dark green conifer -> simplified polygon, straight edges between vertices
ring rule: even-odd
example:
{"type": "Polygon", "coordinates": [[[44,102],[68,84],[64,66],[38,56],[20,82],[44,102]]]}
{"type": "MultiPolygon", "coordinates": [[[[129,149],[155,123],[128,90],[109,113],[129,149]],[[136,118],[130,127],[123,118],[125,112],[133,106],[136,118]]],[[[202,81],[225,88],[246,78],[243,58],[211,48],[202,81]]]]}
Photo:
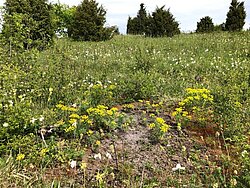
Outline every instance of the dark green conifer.
{"type": "Polygon", "coordinates": [[[205,33],[214,31],[214,25],[211,17],[207,16],[202,18],[201,18],[200,22],[197,22],[197,27],[196,32],[201,33],[205,33]]]}
{"type": "Polygon", "coordinates": [[[226,22],[225,25],[225,29],[228,31],[238,31],[242,30],[245,23],[246,16],[246,12],[244,6],[244,2],[239,2],[236,0],[232,0],[231,5],[227,14],[226,22]]]}
{"type": "Polygon", "coordinates": [[[83,0],[81,4],[77,7],[75,13],[73,17],[74,19],[71,30],[71,37],[76,40],[87,41],[100,41],[109,39],[110,35],[110,30],[109,30],[103,27],[106,21],[106,13],[105,9],[101,6],[94,0],[83,0]]]}

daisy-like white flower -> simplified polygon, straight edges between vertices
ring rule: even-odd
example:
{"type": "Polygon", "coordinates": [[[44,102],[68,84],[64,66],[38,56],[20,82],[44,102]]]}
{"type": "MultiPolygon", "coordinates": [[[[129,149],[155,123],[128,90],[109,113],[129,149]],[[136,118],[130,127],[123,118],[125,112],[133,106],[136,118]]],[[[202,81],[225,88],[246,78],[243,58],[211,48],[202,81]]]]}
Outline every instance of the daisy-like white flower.
{"type": "Polygon", "coordinates": [[[94,159],[98,160],[102,160],[100,159],[102,158],[100,153],[96,154],[94,154],[94,159]]]}
{"type": "Polygon", "coordinates": [[[172,171],[183,170],[185,170],[185,167],[182,167],[179,163],[175,166],[177,167],[172,168],[172,171]]]}
{"type": "Polygon", "coordinates": [[[3,127],[8,127],[9,125],[9,124],[5,122],[3,125],[3,127]]]}
{"type": "Polygon", "coordinates": [[[33,117],[30,121],[33,125],[37,119],[33,117]]]}
{"type": "Polygon", "coordinates": [[[70,162],[70,164],[71,168],[75,168],[77,164],[77,162],[73,160],[70,162]]]}

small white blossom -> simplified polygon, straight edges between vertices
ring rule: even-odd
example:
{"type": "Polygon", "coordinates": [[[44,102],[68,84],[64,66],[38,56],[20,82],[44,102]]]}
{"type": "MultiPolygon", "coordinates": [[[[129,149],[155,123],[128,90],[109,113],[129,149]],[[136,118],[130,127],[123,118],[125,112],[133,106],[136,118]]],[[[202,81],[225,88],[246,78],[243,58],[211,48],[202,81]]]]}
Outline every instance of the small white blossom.
{"type": "Polygon", "coordinates": [[[33,117],[30,121],[33,125],[37,119],[33,117]]]}
{"type": "Polygon", "coordinates": [[[9,125],[9,124],[5,122],[3,125],[3,127],[8,127],[9,125]]]}
{"type": "Polygon", "coordinates": [[[70,162],[70,164],[71,168],[75,168],[77,164],[77,162],[73,160],[70,162]]]}
{"type": "Polygon", "coordinates": [[[172,171],[183,170],[185,170],[185,167],[182,167],[179,163],[175,166],[177,167],[172,168],[172,171]]]}
{"type": "Polygon", "coordinates": [[[102,158],[100,153],[96,154],[94,154],[94,159],[98,160],[102,160],[100,159],[102,158]]]}
{"type": "Polygon", "coordinates": [[[107,151],[106,156],[108,159],[112,159],[112,157],[110,153],[108,152],[107,151]]]}
{"type": "Polygon", "coordinates": [[[40,122],[44,121],[44,117],[42,116],[40,116],[39,120],[40,122]]]}

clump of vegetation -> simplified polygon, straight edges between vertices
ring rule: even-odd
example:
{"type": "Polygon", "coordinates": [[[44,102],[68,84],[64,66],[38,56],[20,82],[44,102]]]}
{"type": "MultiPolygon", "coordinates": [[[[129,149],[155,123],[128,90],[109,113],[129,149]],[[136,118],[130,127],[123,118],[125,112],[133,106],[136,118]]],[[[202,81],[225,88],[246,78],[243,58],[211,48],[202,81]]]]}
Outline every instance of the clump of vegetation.
{"type": "Polygon", "coordinates": [[[146,10],[143,3],[140,5],[140,9],[138,12],[137,17],[133,18],[129,17],[127,24],[127,34],[133,34],[144,35],[152,37],[161,37],[166,36],[171,37],[177,34],[180,34],[179,25],[179,24],[175,19],[170,11],[170,9],[166,10],[165,11],[165,6],[160,7],[162,8],[157,7],[155,11],[151,14],[147,15],[146,10]]]}
{"type": "Polygon", "coordinates": [[[215,31],[214,30],[214,25],[212,20],[213,19],[208,16],[207,16],[203,18],[201,18],[200,22],[197,23],[197,27],[196,32],[200,33],[209,32],[215,31]]]}
{"type": "Polygon", "coordinates": [[[36,48],[40,50],[45,48],[53,43],[54,31],[51,14],[51,5],[48,4],[46,0],[32,0],[24,1],[6,0],[4,8],[4,20],[2,34],[8,46],[10,46],[10,49],[19,50],[23,51],[29,49],[36,48]]]}
{"type": "Polygon", "coordinates": [[[89,41],[100,41],[110,39],[111,35],[111,31],[105,28],[104,25],[106,21],[106,12],[103,7],[98,4],[95,0],[84,0],[76,9],[73,16],[73,20],[71,28],[71,37],[76,40],[89,41]]]}

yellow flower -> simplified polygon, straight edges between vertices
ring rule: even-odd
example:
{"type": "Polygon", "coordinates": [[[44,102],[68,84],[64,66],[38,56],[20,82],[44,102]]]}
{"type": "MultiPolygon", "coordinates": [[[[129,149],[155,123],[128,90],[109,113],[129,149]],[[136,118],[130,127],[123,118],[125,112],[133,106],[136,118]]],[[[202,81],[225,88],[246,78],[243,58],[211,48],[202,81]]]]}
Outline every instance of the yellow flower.
{"type": "Polygon", "coordinates": [[[174,111],[172,114],[173,118],[174,117],[179,113],[175,111],[174,111]]]}
{"type": "Polygon", "coordinates": [[[71,125],[73,126],[69,126],[69,127],[64,129],[66,133],[69,132],[71,132],[75,130],[76,129],[76,125],[71,125]]]}
{"type": "Polygon", "coordinates": [[[98,139],[95,144],[98,146],[102,145],[101,144],[101,143],[98,139]]]}
{"type": "Polygon", "coordinates": [[[88,136],[91,136],[94,132],[91,130],[90,130],[87,132],[88,136]]]}
{"type": "Polygon", "coordinates": [[[45,148],[40,151],[40,156],[44,157],[45,156],[47,152],[49,152],[48,148],[45,148]]]}
{"type": "Polygon", "coordinates": [[[156,126],[154,125],[156,124],[152,123],[147,126],[151,129],[152,129],[156,126]]]}
{"type": "Polygon", "coordinates": [[[103,181],[103,177],[105,174],[104,173],[100,174],[99,171],[95,177],[98,182],[102,182],[103,181]]]}
{"type": "Polygon", "coordinates": [[[169,130],[170,126],[169,125],[164,123],[160,128],[161,130],[161,132],[165,133],[169,130]]]}
{"type": "Polygon", "coordinates": [[[25,155],[20,153],[19,153],[16,158],[17,161],[20,161],[24,159],[25,157],[25,155]]]}
{"type": "Polygon", "coordinates": [[[87,163],[86,162],[82,162],[80,166],[81,169],[84,170],[87,168],[87,163]]]}
{"type": "Polygon", "coordinates": [[[188,113],[187,111],[183,111],[182,116],[185,117],[189,114],[188,113]]]}
{"type": "Polygon", "coordinates": [[[118,108],[114,107],[110,109],[110,110],[114,112],[118,111],[118,108]]]}
{"type": "Polygon", "coordinates": [[[183,102],[182,100],[180,103],[179,101],[179,106],[184,106],[185,104],[184,100],[183,102]]]}
{"type": "Polygon", "coordinates": [[[69,122],[71,124],[73,124],[77,122],[77,120],[75,119],[70,119],[69,122]]]}
{"type": "Polygon", "coordinates": [[[113,111],[111,110],[107,110],[107,115],[112,116],[113,115],[113,111]]]}
{"type": "Polygon", "coordinates": [[[162,125],[166,122],[165,121],[163,118],[157,117],[156,120],[156,122],[162,125]]]}
{"type": "Polygon", "coordinates": [[[68,117],[74,119],[79,119],[81,117],[77,114],[72,114],[68,117]]]}
{"type": "Polygon", "coordinates": [[[183,108],[181,107],[179,108],[174,109],[177,111],[175,112],[182,112],[183,110],[183,108]]]}

